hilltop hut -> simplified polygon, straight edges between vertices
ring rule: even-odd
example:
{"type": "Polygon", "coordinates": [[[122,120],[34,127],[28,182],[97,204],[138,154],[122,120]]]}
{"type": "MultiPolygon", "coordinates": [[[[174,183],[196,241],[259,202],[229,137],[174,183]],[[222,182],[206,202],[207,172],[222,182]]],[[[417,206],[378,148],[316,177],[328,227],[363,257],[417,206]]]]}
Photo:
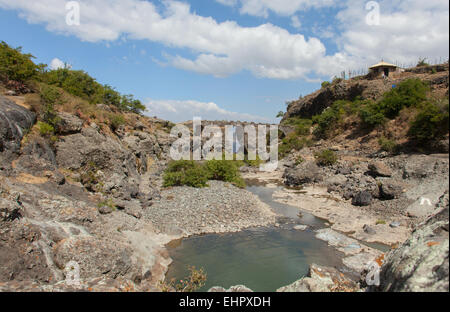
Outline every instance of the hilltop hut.
{"type": "Polygon", "coordinates": [[[391,77],[392,77],[401,72],[401,70],[398,66],[382,61],[381,62],[377,64],[370,67],[369,70],[369,74],[372,78],[391,77]]]}

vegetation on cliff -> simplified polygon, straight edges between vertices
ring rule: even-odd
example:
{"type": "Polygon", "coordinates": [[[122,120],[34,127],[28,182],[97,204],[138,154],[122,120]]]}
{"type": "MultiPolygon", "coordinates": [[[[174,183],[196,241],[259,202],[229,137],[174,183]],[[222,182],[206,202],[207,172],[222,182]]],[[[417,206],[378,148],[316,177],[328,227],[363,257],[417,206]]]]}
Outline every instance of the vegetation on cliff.
{"type": "Polygon", "coordinates": [[[141,113],[145,110],[145,106],[131,95],[123,95],[110,86],[101,84],[84,71],[76,70],[72,70],[68,67],[52,70],[48,69],[45,64],[35,64],[33,60],[34,56],[30,54],[23,54],[21,48],[13,48],[4,42],[0,42],[0,80],[6,87],[18,92],[33,91],[40,94],[43,98],[43,104],[47,106],[51,104],[46,97],[46,91],[51,90],[53,100],[56,105],[55,93],[59,90],[80,98],[91,104],[96,104],[100,103],[116,107],[122,111],[129,111],[137,113],[141,113]],[[58,88],[59,89],[49,89],[50,86],[58,88]]]}
{"type": "MultiPolygon", "coordinates": [[[[349,129],[353,129],[353,136],[363,136],[373,131],[378,135],[378,141],[380,149],[391,153],[400,151],[402,146],[383,134],[392,132],[392,121],[404,120],[404,126],[407,130],[401,139],[406,140],[409,147],[420,148],[424,142],[434,143],[448,136],[449,128],[449,105],[448,94],[443,97],[435,95],[431,90],[429,84],[417,78],[409,78],[396,85],[376,100],[370,99],[363,99],[358,96],[351,100],[337,100],[319,114],[314,115],[310,118],[292,116],[284,120],[282,124],[294,128],[293,132],[283,139],[280,148],[280,157],[285,157],[291,150],[298,150],[320,140],[330,140],[349,129]]],[[[426,148],[431,148],[432,144],[428,144],[426,148]]],[[[331,84],[325,84],[325,89],[331,84]]]]}

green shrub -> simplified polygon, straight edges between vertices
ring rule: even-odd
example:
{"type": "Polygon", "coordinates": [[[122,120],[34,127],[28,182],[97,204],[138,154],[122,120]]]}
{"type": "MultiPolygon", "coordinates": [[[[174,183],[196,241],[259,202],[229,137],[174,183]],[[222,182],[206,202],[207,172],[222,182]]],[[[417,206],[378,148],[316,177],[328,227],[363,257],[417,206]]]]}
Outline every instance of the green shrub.
{"type": "Polygon", "coordinates": [[[39,133],[43,136],[45,137],[53,135],[55,132],[55,128],[51,125],[47,123],[39,121],[37,124],[37,125],[39,129],[39,133]]]}
{"type": "Polygon", "coordinates": [[[42,81],[50,85],[56,86],[75,96],[79,97],[91,103],[105,103],[103,104],[114,106],[124,111],[131,111],[140,114],[147,108],[138,100],[134,99],[132,95],[122,95],[109,85],[103,85],[99,83],[86,72],[78,70],[72,70],[68,68],[62,68],[57,70],[47,71],[41,75],[42,81]]]}
{"type": "Polygon", "coordinates": [[[206,187],[209,176],[207,172],[203,166],[193,161],[180,160],[169,163],[168,167],[165,172],[163,179],[164,179],[163,187],[178,186],[182,186],[184,185],[198,188],[202,187],[206,187]]]}
{"type": "Polygon", "coordinates": [[[384,114],[380,109],[379,105],[377,103],[373,102],[371,103],[361,107],[359,113],[359,115],[364,125],[365,125],[371,128],[384,124],[387,120],[384,114]]]}
{"type": "Polygon", "coordinates": [[[422,102],[426,100],[427,92],[429,91],[429,87],[423,82],[419,79],[415,78],[406,80],[401,83],[395,88],[385,94],[379,104],[379,111],[383,113],[386,118],[392,119],[396,118],[401,110],[406,107],[415,107],[422,103],[422,102]]]}
{"type": "Polygon", "coordinates": [[[386,223],[386,221],[384,220],[377,220],[376,223],[376,225],[385,225],[386,223]]]}
{"type": "Polygon", "coordinates": [[[329,81],[325,81],[323,82],[322,82],[321,86],[322,88],[326,88],[332,85],[331,84],[329,81]]]}
{"type": "Polygon", "coordinates": [[[330,150],[323,150],[319,152],[317,152],[315,153],[316,163],[320,166],[330,166],[334,165],[337,161],[338,159],[337,154],[330,150]]]}
{"type": "Polygon", "coordinates": [[[205,166],[208,176],[209,180],[214,180],[227,182],[231,183],[236,186],[241,188],[245,187],[245,183],[240,174],[238,165],[235,161],[217,160],[211,160],[206,163],[205,166]]]}
{"type": "Polygon", "coordinates": [[[98,203],[97,206],[99,208],[107,207],[112,208],[110,209],[114,211],[118,209],[117,208],[113,200],[111,199],[106,199],[108,200],[104,200],[98,203]]]}
{"type": "Polygon", "coordinates": [[[337,128],[338,124],[341,120],[341,118],[345,112],[342,106],[343,101],[337,101],[331,106],[325,110],[319,115],[314,116],[312,120],[317,126],[313,133],[316,138],[324,139],[328,137],[331,131],[337,128]]]}
{"type": "Polygon", "coordinates": [[[116,113],[118,114],[111,114],[109,118],[109,122],[110,128],[114,131],[116,131],[118,128],[126,123],[124,116],[120,113],[116,113]]]}
{"type": "Polygon", "coordinates": [[[384,137],[381,137],[378,141],[378,142],[380,146],[381,150],[390,153],[395,153],[398,148],[398,146],[396,142],[392,140],[390,140],[384,137]]]}
{"type": "Polygon", "coordinates": [[[16,81],[24,83],[38,75],[40,69],[42,69],[42,65],[37,65],[31,60],[35,57],[30,54],[23,54],[20,47],[13,49],[9,45],[2,41],[0,44],[0,80],[4,82],[8,82],[10,80],[16,81]]]}
{"type": "Polygon", "coordinates": [[[426,102],[421,106],[417,115],[412,123],[408,132],[408,136],[412,139],[421,143],[432,141],[442,138],[449,132],[449,104],[447,99],[445,103],[434,103],[426,102]]]}
{"type": "Polygon", "coordinates": [[[58,124],[60,120],[57,116],[56,112],[55,107],[62,104],[62,98],[61,93],[59,89],[53,86],[43,85],[40,91],[41,104],[42,104],[40,115],[41,119],[52,126],[52,127],[57,128],[58,124]]]}
{"type": "Polygon", "coordinates": [[[311,142],[308,138],[299,136],[295,133],[290,133],[286,138],[282,139],[281,143],[279,146],[279,156],[281,160],[283,158],[293,150],[300,150],[306,146],[310,146],[311,142]]]}
{"type": "Polygon", "coordinates": [[[164,180],[164,187],[177,186],[182,186],[184,185],[199,188],[206,187],[209,180],[217,180],[231,183],[238,187],[245,187],[245,183],[240,174],[239,167],[240,162],[221,160],[214,160],[208,161],[202,164],[192,161],[181,160],[171,162],[166,170],[163,178],[164,180]]]}
{"type": "Polygon", "coordinates": [[[277,118],[283,118],[285,113],[283,111],[279,111],[279,112],[276,117],[277,118]]]}

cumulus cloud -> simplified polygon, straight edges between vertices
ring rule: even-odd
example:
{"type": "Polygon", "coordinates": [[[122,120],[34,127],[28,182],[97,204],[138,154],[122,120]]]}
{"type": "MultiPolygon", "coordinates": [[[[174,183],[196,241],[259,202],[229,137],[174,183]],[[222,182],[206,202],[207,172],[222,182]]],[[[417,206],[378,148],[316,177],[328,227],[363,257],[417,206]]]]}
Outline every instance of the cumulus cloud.
{"type": "MultiPolygon", "coordinates": [[[[246,70],[258,77],[281,79],[315,79],[336,74],[348,69],[360,68],[383,57],[387,60],[409,61],[420,56],[448,56],[449,33],[448,28],[448,2],[440,0],[427,0],[380,1],[382,17],[380,26],[370,26],[365,23],[365,0],[348,0],[339,2],[340,11],[336,17],[338,29],[326,32],[327,37],[334,36],[339,50],[333,54],[328,54],[325,45],[317,38],[290,33],[285,29],[268,23],[253,27],[243,27],[233,21],[217,22],[214,18],[200,16],[192,12],[188,3],[172,0],[165,0],[158,6],[151,2],[139,0],[80,0],[81,23],[78,27],[66,25],[65,0],[42,0],[38,1],[20,0],[0,0],[0,8],[17,10],[29,23],[44,23],[49,31],[77,37],[84,41],[95,42],[110,42],[126,38],[158,42],[168,47],[183,48],[195,55],[191,58],[165,53],[166,59],[158,62],[194,72],[222,77],[246,70]]],[[[300,10],[337,5],[335,0],[215,0],[227,5],[239,5],[242,13],[265,16],[269,12],[289,16],[300,10]]]]}
{"type": "Polygon", "coordinates": [[[182,122],[192,120],[193,117],[200,117],[204,120],[234,120],[241,121],[270,122],[267,118],[257,116],[249,114],[233,112],[224,109],[220,107],[215,103],[211,102],[204,102],[189,100],[185,101],[169,100],[153,100],[149,99],[145,104],[147,108],[147,115],[156,116],[163,119],[175,122],[182,122]]]}
{"type": "Polygon", "coordinates": [[[55,70],[59,69],[67,67],[66,66],[66,64],[61,60],[57,58],[55,58],[50,62],[49,67],[51,70],[55,70]]]}
{"type": "Polygon", "coordinates": [[[341,33],[337,37],[337,42],[342,53],[353,56],[362,64],[383,58],[388,61],[403,63],[416,63],[419,57],[428,57],[432,59],[449,56],[449,1],[431,0],[426,1],[418,0],[390,1],[386,0],[378,1],[380,8],[380,25],[368,25],[365,18],[368,12],[365,8],[363,0],[348,0],[347,7],[338,13],[337,18],[341,27],[341,33]]]}

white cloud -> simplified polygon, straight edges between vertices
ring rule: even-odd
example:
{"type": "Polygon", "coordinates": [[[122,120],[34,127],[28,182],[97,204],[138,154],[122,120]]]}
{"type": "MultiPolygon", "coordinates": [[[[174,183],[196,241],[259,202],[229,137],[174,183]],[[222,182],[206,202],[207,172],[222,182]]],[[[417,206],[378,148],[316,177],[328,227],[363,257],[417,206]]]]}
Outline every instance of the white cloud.
{"type": "Polygon", "coordinates": [[[204,120],[225,120],[244,121],[267,122],[271,122],[266,118],[249,114],[233,112],[221,108],[216,104],[212,102],[207,103],[198,101],[189,100],[185,101],[169,100],[148,100],[145,104],[147,108],[147,112],[146,114],[175,122],[182,122],[191,120],[195,117],[200,117],[204,120]]]}
{"type": "Polygon", "coordinates": [[[51,70],[55,70],[63,68],[65,68],[65,63],[59,59],[57,58],[55,58],[50,62],[49,67],[51,70]]]}
{"type": "Polygon", "coordinates": [[[449,56],[449,1],[429,0],[379,1],[381,14],[380,25],[372,26],[366,24],[366,16],[369,11],[365,11],[364,0],[348,0],[347,8],[339,12],[337,17],[341,26],[341,34],[336,38],[340,49],[343,53],[353,56],[360,63],[378,61],[383,58],[387,61],[405,63],[416,63],[419,57],[428,57],[432,59],[449,56]]]}
{"type": "MultiPolygon", "coordinates": [[[[131,39],[158,42],[168,47],[184,48],[195,55],[193,59],[177,55],[166,54],[166,61],[157,62],[196,72],[221,77],[246,70],[258,77],[281,79],[310,79],[337,74],[344,70],[357,69],[383,58],[403,62],[408,62],[421,56],[430,57],[448,56],[449,33],[448,28],[448,2],[440,0],[414,0],[380,1],[382,17],[380,26],[368,26],[365,22],[365,0],[349,0],[338,2],[341,10],[337,16],[338,26],[335,30],[324,29],[320,38],[336,38],[338,50],[335,54],[328,54],[325,45],[317,38],[291,33],[282,28],[268,23],[255,27],[242,27],[232,20],[220,23],[210,17],[203,17],[192,12],[188,3],[171,0],[162,1],[162,6],[157,6],[151,2],[138,0],[80,0],[81,10],[81,26],[70,26],[66,24],[65,0],[42,0],[38,1],[20,0],[0,0],[0,8],[17,10],[29,23],[44,23],[49,31],[77,37],[84,41],[94,42],[103,41],[110,42],[131,39]]],[[[240,5],[243,13],[267,15],[270,10],[277,14],[289,16],[300,10],[336,5],[336,0],[238,0],[219,0],[223,4],[240,5]]]]}

